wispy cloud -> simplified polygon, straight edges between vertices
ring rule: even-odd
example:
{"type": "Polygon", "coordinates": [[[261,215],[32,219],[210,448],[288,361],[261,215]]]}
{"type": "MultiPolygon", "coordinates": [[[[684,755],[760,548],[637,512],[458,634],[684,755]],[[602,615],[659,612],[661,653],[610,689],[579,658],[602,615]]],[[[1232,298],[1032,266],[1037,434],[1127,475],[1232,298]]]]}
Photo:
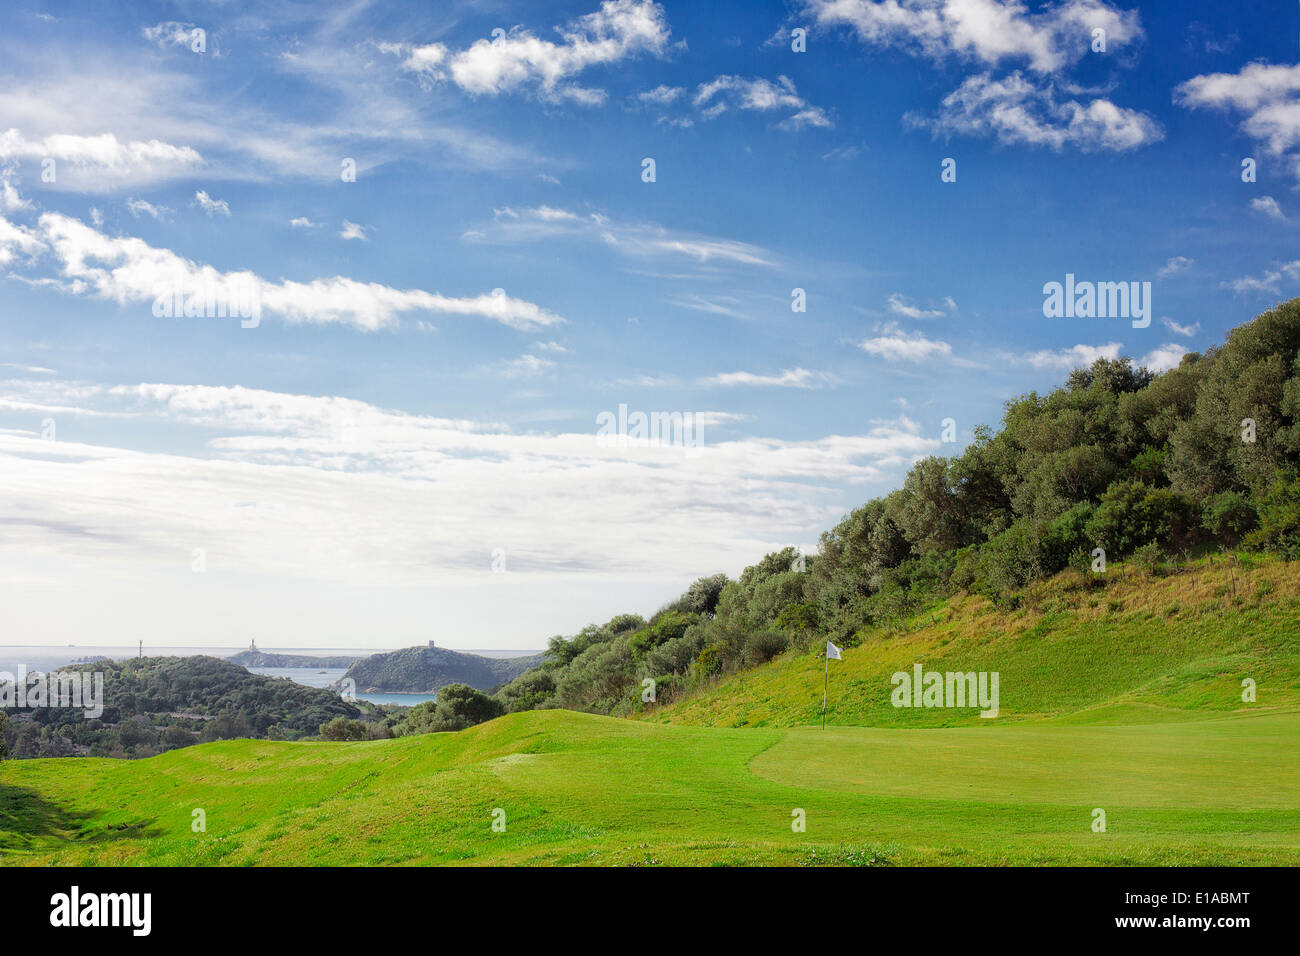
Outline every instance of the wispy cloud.
{"type": "Polygon", "coordinates": [[[251,272],[223,273],[207,265],[199,265],[167,249],[152,247],[138,238],[109,236],[60,213],[44,213],[34,229],[25,229],[0,216],[0,264],[9,262],[16,251],[36,256],[47,252],[60,269],[45,282],[69,294],[90,296],[123,304],[154,301],[163,289],[201,290],[240,283],[254,292],[262,310],[292,323],[339,323],[370,331],[396,326],[398,316],[405,312],[469,316],[492,320],[519,329],[534,329],[563,322],[563,318],[529,301],[512,298],[499,290],[471,297],[455,297],[415,289],[403,290],[340,276],[303,282],[267,280],[251,272]]]}
{"type": "Polygon", "coordinates": [[[786,369],[776,374],[763,374],[741,371],[721,373],[703,380],[703,384],[729,387],[738,386],[779,387],[789,387],[803,389],[812,389],[819,388],[833,381],[832,377],[825,373],[812,371],[802,368],[786,369]]]}

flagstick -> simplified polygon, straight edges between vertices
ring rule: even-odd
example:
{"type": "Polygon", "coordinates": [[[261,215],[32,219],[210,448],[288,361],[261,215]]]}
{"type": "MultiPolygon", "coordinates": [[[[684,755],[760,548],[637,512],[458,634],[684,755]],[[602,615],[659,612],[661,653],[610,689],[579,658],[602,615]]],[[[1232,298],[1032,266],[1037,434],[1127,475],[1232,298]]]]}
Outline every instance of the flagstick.
{"type": "Polygon", "coordinates": [[[829,652],[827,652],[824,667],[824,694],[822,720],[822,728],[824,731],[825,725],[825,719],[827,704],[828,670],[829,658],[829,652]]]}

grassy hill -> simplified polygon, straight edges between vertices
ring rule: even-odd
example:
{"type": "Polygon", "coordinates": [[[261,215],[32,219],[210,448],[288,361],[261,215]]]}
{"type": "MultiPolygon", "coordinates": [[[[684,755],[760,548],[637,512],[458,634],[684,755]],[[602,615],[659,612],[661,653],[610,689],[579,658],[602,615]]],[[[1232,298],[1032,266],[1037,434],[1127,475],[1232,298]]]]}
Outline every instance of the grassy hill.
{"type": "MultiPolygon", "coordinates": [[[[1069,571],[1029,588],[1019,609],[1000,609],[983,597],[960,595],[914,615],[894,631],[875,631],[829,666],[828,724],[904,727],[976,725],[1046,719],[1066,723],[1121,724],[1196,719],[1300,706],[1300,564],[1249,555],[1240,563],[1204,558],[1156,577],[1131,566],[1115,565],[1105,578],[1069,571]],[[1000,675],[1000,716],[994,721],[981,719],[973,709],[894,708],[890,701],[892,673],[910,672],[916,662],[937,671],[997,671],[1000,675]],[[1243,704],[1241,682],[1246,677],[1257,682],[1257,702],[1243,704]]],[[[818,645],[813,654],[787,655],[755,669],[742,671],[690,698],[644,715],[653,721],[733,727],[810,725],[820,720],[825,665],[818,645]]]]}
{"type": "Polygon", "coordinates": [[[990,729],[770,728],[729,729],[667,726],[561,711],[516,713],[459,733],[344,744],[231,741],[193,747],[135,763],[92,759],[17,761],[0,766],[0,853],[5,864],[51,864],[706,864],[1106,863],[1123,864],[1300,863],[1300,764],[1294,758],[1300,718],[1295,712],[1129,727],[1005,724],[990,729]],[[1107,810],[1107,833],[1091,832],[1092,810],[1107,810]],[[190,832],[193,809],[206,811],[207,833],[190,832]],[[506,832],[491,831],[493,808],[506,812],[506,832]],[[806,833],[791,831],[796,808],[806,812],[806,833]]]}
{"type": "Polygon", "coordinates": [[[464,731],[357,743],[216,742],[132,762],[83,758],[0,762],[0,864],[172,865],[407,864],[1026,864],[1300,864],[1300,565],[1258,558],[1230,571],[1222,561],[1159,577],[1115,568],[1103,588],[1069,571],[1028,591],[1017,610],[997,609],[981,598],[957,597],[847,651],[832,667],[830,725],[820,730],[821,656],[786,656],[635,721],[553,709],[514,713],[464,731]],[[889,675],[919,661],[929,669],[1000,670],[1000,718],[981,721],[973,711],[892,708],[889,675]],[[1241,702],[1241,678],[1258,681],[1258,702],[1241,702]],[[193,810],[205,811],[207,832],[191,832],[193,810]],[[496,807],[507,815],[504,834],[491,829],[496,807]],[[1106,811],[1106,832],[1091,829],[1096,808],[1106,811]],[[791,830],[794,811],[806,814],[806,833],[791,830]]]}

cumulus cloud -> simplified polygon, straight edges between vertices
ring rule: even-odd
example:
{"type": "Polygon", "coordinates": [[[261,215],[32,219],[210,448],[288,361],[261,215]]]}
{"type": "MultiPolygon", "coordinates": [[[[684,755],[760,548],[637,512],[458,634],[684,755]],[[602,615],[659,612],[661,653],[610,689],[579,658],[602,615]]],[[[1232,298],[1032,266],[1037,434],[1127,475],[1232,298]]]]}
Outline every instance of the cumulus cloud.
{"type": "Polygon", "coordinates": [[[1161,267],[1157,274],[1161,278],[1165,278],[1182,272],[1189,268],[1196,260],[1185,256],[1175,256],[1168,259],[1165,265],[1161,267]]]}
{"type": "Polygon", "coordinates": [[[367,227],[355,223],[348,220],[344,220],[339,235],[343,240],[353,240],[368,241],[367,227]]]}
{"type": "Polygon", "coordinates": [[[1186,107],[1215,109],[1240,116],[1242,132],[1262,144],[1270,155],[1283,158],[1295,176],[1300,179],[1300,80],[1300,65],[1275,65],[1252,62],[1236,73],[1217,73],[1196,76],[1175,88],[1175,102],[1186,107]]]}
{"type": "Polygon", "coordinates": [[[215,215],[230,217],[231,213],[227,201],[211,198],[205,190],[197,190],[194,201],[204,213],[211,217],[215,215]]]}
{"type": "Polygon", "coordinates": [[[1188,350],[1179,345],[1169,343],[1160,346],[1141,359],[1138,364],[1158,373],[1168,371],[1178,367],[1184,355],[1188,354],[1188,350]]]}
{"type": "Polygon", "coordinates": [[[592,67],[612,65],[641,54],[663,56],[669,44],[670,32],[663,7],[651,0],[606,0],[599,9],[556,29],[560,41],[545,40],[518,26],[457,52],[438,42],[421,46],[385,45],[383,50],[402,54],[402,67],[429,81],[449,80],[468,93],[494,96],[529,89],[544,99],[572,101],[582,105],[597,105],[605,100],[604,90],[579,86],[570,80],[592,67]]]}
{"type": "Polygon", "coordinates": [[[1100,358],[1115,359],[1120,356],[1121,343],[1113,342],[1097,346],[1082,344],[1059,350],[1042,350],[1030,353],[1020,357],[1026,363],[1036,368],[1062,369],[1085,368],[1100,358]]]}
{"type": "Polygon", "coordinates": [[[958,89],[944,97],[939,112],[932,116],[910,112],[905,118],[910,125],[930,130],[936,137],[957,134],[994,137],[1002,143],[1042,146],[1059,151],[1068,146],[1087,152],[1102,150],[1123,152],[1161,140],[1164,134],[1160,124],[1142,112],[1120,107],[1107,99],[1096,98],[1086,101],[1059,96],[1054,84],[1029,80],[1019,70],[1001,79],[986,73],[967,78],[958,89]]]}
{"type": "Polygon", "coordinates": [[[934,358],[949,357],[952,353],[951,345],[944,341],[930,339],[918,332],[909,334],[900,329],[896,323],[887,323],[878,330],[881,334],[865,340],[858,345],[863,351],[890,361],[904,361],[916,363],[934,358]]]}
{"type": "Polygon", "coordinates": [[[1198,333],[1200,329],[1200,322],[1189,325],[1184,325],[1177,322],[1168,317],[1164,317],[1161,322],[1169,329],[1176,334],[1186,337],[1191,337],[1198,333]]]}
{"type": "Polygon", "coordinates": [[[1038,73],[1054,72],[1074,62],[1089,51],[1094,28],[1105,30],[1108,48],[1132,44],[1144,36],[1136,11],[1123,11],[1099,0],[1066,0],[1033,13],[1019,0],[805,0],[804,8],[820,27],[848,27],[863,42],[877,46],[894,46],[938,60],[950,57],[969,58],[993,67],[1005,61],[1022,62],[1038,73]]]}
{"type": "Polygon", "coordinates": [[[533,329],[564,322],[562,318],[531,302],[510,297],[501,290],[470,297],[455,297],[414,289],[404,290],[339,276],[303,282],[289,280],[271,281],[250,272],[225,272],[193,262],[167,249],[154,247],[135,237],[111,237],[68,216],[45,212],[31,230],[0,217],[0,262],[11,262],[15,252],[50,254],[58,268],[58,276],[41,280],[68,293],[114,301],[120,304],[154,302],[161,290],[183,289],[187,295],[197,291],[241,286],[255,296],[262,310],[292,323],[342,323],[368,332],[395,326],[399,315],[406,312],[469,316],[493,320],[517,329],[533,329]]]}

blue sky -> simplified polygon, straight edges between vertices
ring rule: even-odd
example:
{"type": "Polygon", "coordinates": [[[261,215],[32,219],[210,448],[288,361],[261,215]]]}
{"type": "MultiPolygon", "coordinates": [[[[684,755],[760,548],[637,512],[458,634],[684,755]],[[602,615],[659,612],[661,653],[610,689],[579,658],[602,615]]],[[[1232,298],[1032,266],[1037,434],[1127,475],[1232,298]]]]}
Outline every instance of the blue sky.
{"type": "Polygon", "coordinates": [[[526,647],[623,610],[653,611],[701,573],[731,572],[784,545],[808,547],[847,510],[896,486],[917,456],[954,453],[1015,394],[1049,388],[1096,355],[1128,355],[1160,371],[1297,290],[1300,165],[1300,8],[1293,4],[1160,3],[817,0],[769,3],[576,2],[309,5],[305,3],[8,4],[0,18],[0,584],[15,642],[399,646],[432,638],[457,647],[526,647]],[[1069,275],[1093,282],[1151,282],[1151,320],[1043,317],[1043,285],[1069,275]],[[259,319],[156,316],[158,290],[235,277],[257,296],[259,319]],[[596,418],[620,408],[693,415],[699,444],[598,441],[596,418]],[[941,181],[943,160],[956,160],[956,182],[941,181]]]}

